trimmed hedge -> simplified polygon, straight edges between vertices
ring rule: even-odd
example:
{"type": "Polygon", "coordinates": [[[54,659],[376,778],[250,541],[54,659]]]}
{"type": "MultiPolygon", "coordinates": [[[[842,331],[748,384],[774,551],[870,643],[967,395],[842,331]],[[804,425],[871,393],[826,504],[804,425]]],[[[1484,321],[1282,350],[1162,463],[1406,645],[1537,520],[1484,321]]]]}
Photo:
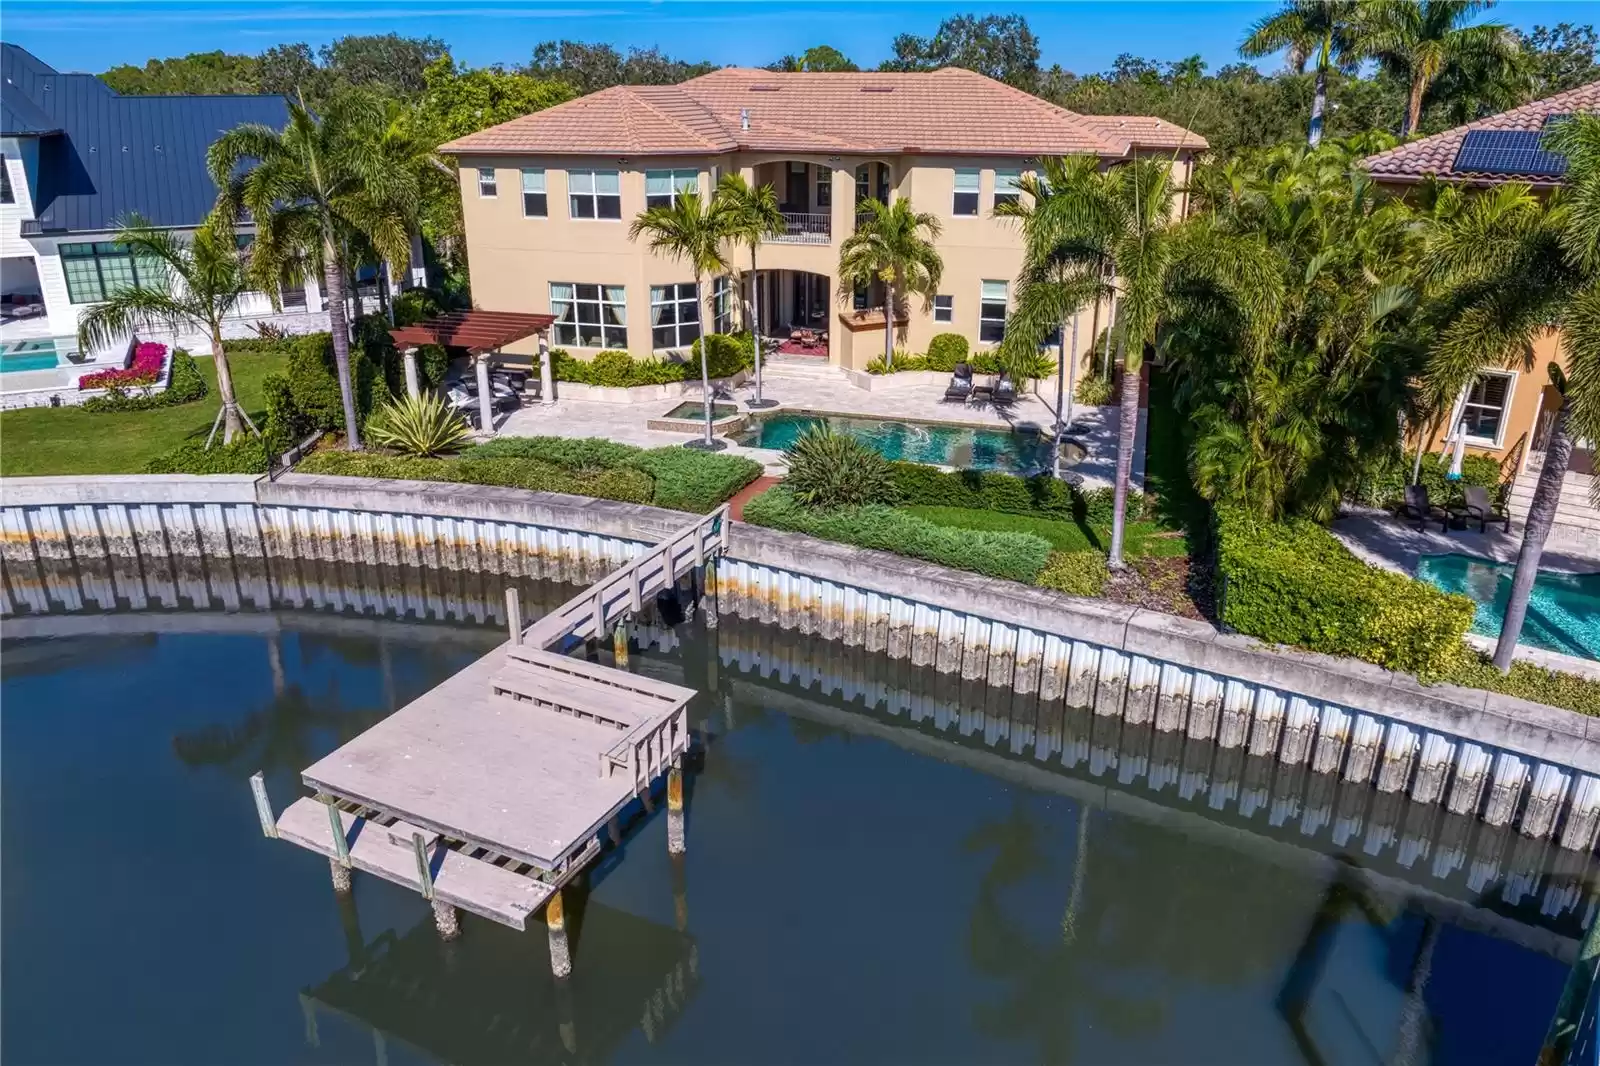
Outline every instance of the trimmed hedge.
{"type": "Polygon", "coordinates": [[[599,438],[501,437],[463,452],[462,459],[503,458],[529,458],[575,471],[633,469],[648,474],[653,482],[653,496],[645,501],[660,507],[707,514],[762,474],[761,464],[742,457],[701,452],[679,447],[644,449],[599,438]]]}
{"type": "Polygon", "coordinates": [[[1239,632],[1274,643],[1294,645],[1318,652],[1352,657],[1433,681],[1445,676],[1457,662],[1464,637],[1473,620],[1475,605],[1466,597],[1445,594],[1426,583],[1368,565],[1356,558],[1327,530],[1307,520],[1271,524],[1238,509],[1218,507],[1216,527],[1217,559],[1222,621],[1239,632]]]}
{"type": "Polygon", "coordinates": [[[1060,551],[1052,553],[1047,565],[1037,576],[1036,583],[1042,587],[1053,589],[1072,595],[1084,597],[1098,597],[1109,579],[1109,571],[1105,555],[1095,550],[1066,552],[1060,551]]]}
{"type": "Polygon", "coordinates": [[[126,389],[114,386],[109,388],[106,395],[92,398],[81,405],[83,410],[93,413],[117,413],[147,410],[190,403],[205,397],[209,390],[206,380],[190,354],[182,349],[175,349],[173,355],[168,388],[158,393],[139,391],[131,393],[126,389]]]}
{"type": "MultiPolygon", "coordinates": [[[[1071,485],[1044,473],[1025,478],[993,471],[964,470],[951,472],[920,464],[901,462],[892,464],[900,504],[979,509],[1073,521],[1109,529],[1114,513],[1114,489],[1106,486],[1083,493],[1071,485]]],[[[1147,501],[1143,494],[1129,490],[1125,511],[1127,519],[1134,522],[1146,515],[1147,501]]]]}
{"type": "Polygon", "coordinates": [[[268,468],[268,451],[266,442],[247,431],[228,445],[215,444],[209,449],[204,448],[204,439],[189,440],[172,451],[151,460],[145,468],[147,473],[162,474],[182,473],[189,474],[226,474],[265,473],[268,468]]]}
{"type": "MultiPolygon", "coordinates": [[[[552,366],[556,380],[605,387],[630,387],[699,380],[701,375],[700,358],[702,339],[695,339],[686,359],[636,359],[625,351],[611,350],[599,352],[590,360],[577,359],[564,349],[552,349],[552,366]]],[[[754,355],[749,333],[738,333],[727,335],[713,334],[703,339],[709,346],[708,368],[711,379],[725,378],[752,367],[754,355]]]]}
{"type": "MultiPolygon", "coordinates": [[[[1458,482],[1447,479],[1450,459],[1446,452],[1424,455],[1420,470],[1420,483],[1427,489],[1431,502],[1443,506],[1457,505],[1463,502],[1462,486],[1485,487],[1493,501],[1503,502],[1502,493],[1509,483],[1502,483],[1500,464],[1494,457],[1483,455],[1468,455],[1463,458],[1462,477],[1458,482]]],[[[1412,461],[1402,454],[1395,454],[1369,468],[1357,484],[1351,495],[1358,502],[1371,507],[1395,508],[1403,502],[1405,487],[1411,483],[1412,461]]]]}
{"type": "Polygon", "coordinates": [[[976,531],[938,525],[885,504],[814,511],[798,504],[784,486],[778,485],[744,504],[743,520],[758,525],[797,532],[852,545],[882,550],[1003,579],[1032,583],[1048,560],[1052,546],[1043,538],[1027,533],[976,531]]]}
{"type": "Polygon", "coordinates": [[[624,468],[595,471],[575,471],[530,458],[424,459],[327,450],[310,455],[296,469],[303,473],[488,485],[570,494],[635,503],[649,503],[654,489],[649,477],[640,471],[624,468]]]}

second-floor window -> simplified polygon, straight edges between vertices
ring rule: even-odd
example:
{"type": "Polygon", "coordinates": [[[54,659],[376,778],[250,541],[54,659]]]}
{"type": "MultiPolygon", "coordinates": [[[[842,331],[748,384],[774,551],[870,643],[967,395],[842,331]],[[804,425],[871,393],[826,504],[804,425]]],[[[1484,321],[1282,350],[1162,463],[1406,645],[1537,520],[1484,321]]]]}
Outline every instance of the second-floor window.
{"type": "Polygon", "coordinates": [[[713,309],[714,313],[713,326],[714,332],[725,335],[731,331],[733,319],[733,287],[728,276],[720,276],[713,281],[713,309]]]}
{"type": "Polygon", "coordinates": [[[1468,441],[1498,446],[1515,375],[1511,373],[1495,371],[1480,373],[1468,387],[1464,395],[1456,424],[1463,428],[1468,441]]]}
{"type": "Polygon", "coordinates": [[[544,169],[524,168],[521,172],[522,203],[524,217],[535,218],[547,217],[548,210],[545,173],[544,169]]]}
{"type": "Polygon", "coordinates": [[[831,170],[824,168],[819,168],[816,190],[817,205],[819,209],[831,207],[831,195],[833,174],[831,170]]]}
{"type": "Polygon", "coordinates": [[[957,168],[954,173],[954,192],[952,213],[957,216],[975,216],[979,214],[980,172],[977,168],[957,168]]]}
{"type": "Polygon", "coordinates": [[[495,198],[497,194],[497,181],[495,168],[490,167],[479,167],[477,170],[478,190],[481,198],[495,198]]]}
{"type": "Polygon", "coordinates": [[[1020,198],[1020,183],[1021,171],[1016,169],[995,169],[995,187],[994,202],[996,207],[1009,203],[1017,203],[1020,198]]]}
{"type": "Polygon", "coordinates": [[[0,156],[0,204],[11,204],[15,202],[14,193],[5,156],[0,156]]]}
{"type": "Polygon", "coordinates": [[[652,346],[657,351],[689,347],[700,334],[700,315],[693,282],[680,284],[651,287],[652,346]]]}
{"type": "Polygon", "coordinates": [[[673,206],[678,195],[687,192],[699,193],[699,172],[695,170],[647,170],[646,175],[646,208],[673,206]]]}
{"type": "Polygon", "coordinates": [[[136,285],[159,286],[165,284],[165,267],[157,260],[137,260],[124,245],[108,242],[60,244],[58,248],[61,258],[70,302],[76,304],[100,302],[112,294],[136,285]]]}
{"type": "Polygon", "coordinates": [[[624,286],[564,283],[550,283],[551,312],[557,317],[553,327],[555,344],[589,348],[627,348],[626,291],[624,286]]]}
{"type": "Polygon", "coordinates": [[[1008,284],[1004,281],[994,281],[984,280],[981,285],[979,332],[979,342],[1000,342],[1004,336],[1008,297],[1008,284]]]}
{"type": "Polygon", "coordinates": [[[570,216],[575,219],[620,220],[622,216],[619,172],[615,170],[573,170],[568,173],[570,216]]]}
{"type": "Polygon", "coordinates": [[[934,308],[933,317],[936,322],[947,323],[953,321],[953,295],[936,295],[934,299],[934,308]]]}

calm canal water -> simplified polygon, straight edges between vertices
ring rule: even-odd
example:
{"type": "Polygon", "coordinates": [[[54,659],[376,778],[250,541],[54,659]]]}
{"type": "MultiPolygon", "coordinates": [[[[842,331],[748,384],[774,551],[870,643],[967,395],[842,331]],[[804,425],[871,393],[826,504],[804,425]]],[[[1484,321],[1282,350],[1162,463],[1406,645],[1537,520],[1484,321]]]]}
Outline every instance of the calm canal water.
{"type": "Polygon", "coordinates": [[[463,938],[443,946],[418,896],[359,873],[352,904],[335,900],[324,860],[260,836],[245,779],[260,767],[279,810],[299,793],[298,770],[497,643],[497,628],[304,612],[157,614],[8,621],[0,686],[0,806],[3,812],[3,1059],[8,1063],[817,1063],[821,1062],[1310,1063],[1413,1063],[1533,1063],[1567,970],[1541,948],[1557,938],[1537,925],[1537,896],[1517,908],[1447,901],[1425,888],[1353,875],[1364,854],[1252,833],[1142,786],[1119,792],[1112,776],[1066,775],[975,735],[889,717],[811,685],[713,665],[708,640],[752,641],[823,670],[844,651],[731,620],[716,637],[689,623],[635,668],[702,689],[692,722],[703,740],[703,764],[689,777],[687,860],[673,867],[660,814],[635,825],[574,905],[574,979],[555,988],[540,928],[521,934],[463,913],[463,938]]]}

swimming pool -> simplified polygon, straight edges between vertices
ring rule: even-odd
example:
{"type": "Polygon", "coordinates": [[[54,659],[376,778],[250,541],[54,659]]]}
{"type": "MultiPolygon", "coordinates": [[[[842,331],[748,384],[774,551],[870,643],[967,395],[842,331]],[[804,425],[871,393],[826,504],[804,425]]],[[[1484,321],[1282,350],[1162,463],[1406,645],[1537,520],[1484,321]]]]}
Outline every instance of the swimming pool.
{"type": "MultiPolygon", "coordinates": [[[[1543,649],[1600,661],[1600,574],[1560,574],[1541,571],[1537,577],[1519,642],[1543,649]]],[[[1461,554],[1424,556],[1418,564],[1418,576],[1447,592],[1466,595],[1478,604],[1472,631],[1488,637],[1498,637],[1515,567],[1461,554]]]]}
{"type": "Polygon", "coordinates": [[[62,349],[58,347],[58,338],[42,338],[0,344],[0,373],[53,369],[57,366],[62,349]]]}
{"type": "Polygon", "coordinates": [[[991,429],[925,422],[888,421],[804,412],[754,415],[750,426],[735,436],[736,443],[748,446],[781,450],[791,446],[802,433],[814,426],[826,424],[865,443],[890,459],[971,469],[1021,473],[1039,469],[1049,464],[1049,444],[1034,430],[991,429]]]}

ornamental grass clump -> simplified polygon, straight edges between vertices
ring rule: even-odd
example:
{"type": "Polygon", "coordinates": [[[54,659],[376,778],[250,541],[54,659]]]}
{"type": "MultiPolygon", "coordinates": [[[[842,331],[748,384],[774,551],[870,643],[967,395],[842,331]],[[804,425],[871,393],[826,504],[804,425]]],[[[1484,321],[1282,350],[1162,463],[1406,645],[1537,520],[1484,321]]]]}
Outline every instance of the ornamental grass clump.
{"type": "Polygon", "coordinates": [[[785,453],[788,469],[785,485],[796,502],[806,507],[825,508],[892,503],[897,497],[893,467],[881,454],[851,436],[838,432],[823,423],[805,431],[785,453]]]}
{"type": "Polygon", "coordinates": [[[433,457],[458,451],[470,439],[470,429],[460,415],[435,395],[425,394],[391,401],[379,409],[368,422],[368,436],[373,443],[411,457],[433,457]]]}

